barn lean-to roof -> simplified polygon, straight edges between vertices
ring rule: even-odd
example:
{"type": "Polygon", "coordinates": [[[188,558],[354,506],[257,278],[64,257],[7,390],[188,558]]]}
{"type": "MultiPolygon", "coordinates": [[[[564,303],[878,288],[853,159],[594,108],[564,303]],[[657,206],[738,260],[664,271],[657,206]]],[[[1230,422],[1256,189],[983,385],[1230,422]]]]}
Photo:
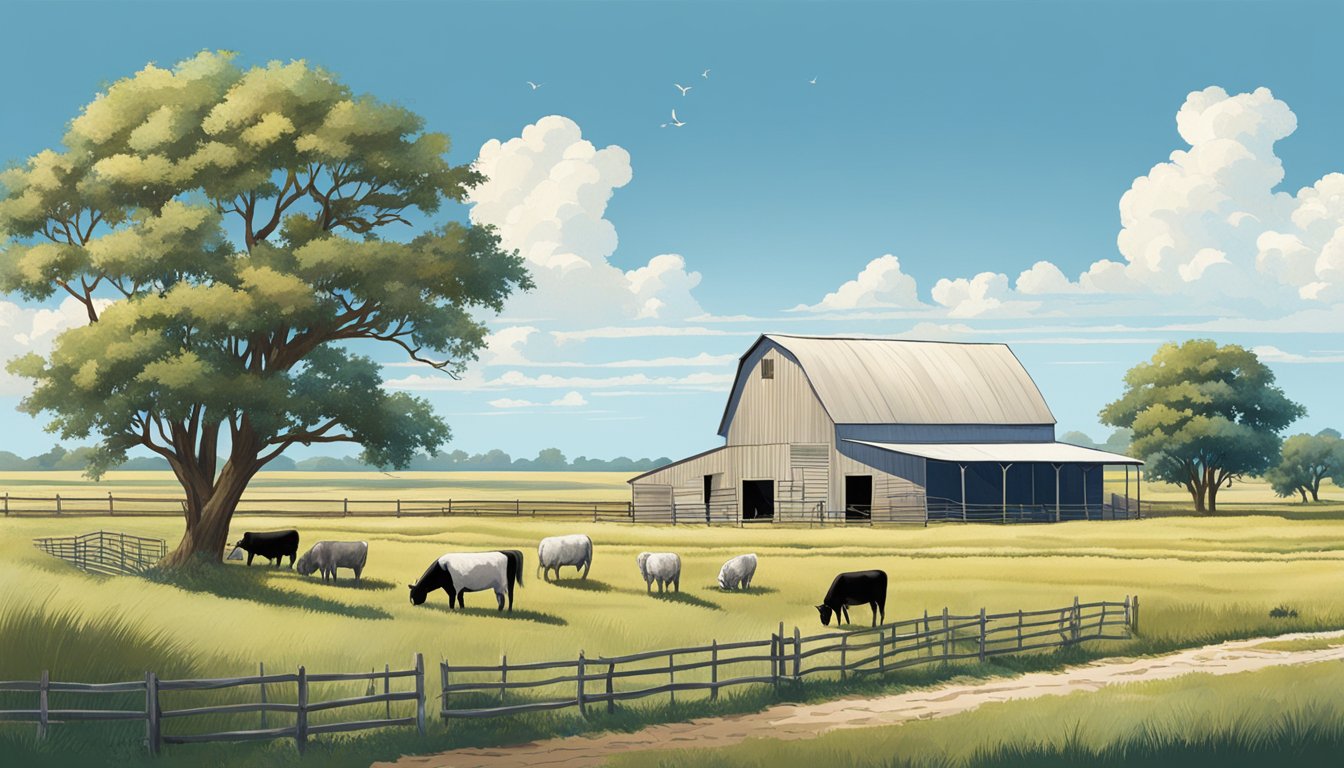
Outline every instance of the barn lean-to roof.
{"type": "Polygon", "coordinates": [[[726,435],[742,391],[748,362],[764,343],[778,349],[799,364],[824,409],[836,424],[1054,425],[1055,420],[1034,381],[1007,345],[994,343],[960,343],[869,338],[848,338],[765,334],[741,357],[733,389],[720,424],[719,435],[726,435]]]}

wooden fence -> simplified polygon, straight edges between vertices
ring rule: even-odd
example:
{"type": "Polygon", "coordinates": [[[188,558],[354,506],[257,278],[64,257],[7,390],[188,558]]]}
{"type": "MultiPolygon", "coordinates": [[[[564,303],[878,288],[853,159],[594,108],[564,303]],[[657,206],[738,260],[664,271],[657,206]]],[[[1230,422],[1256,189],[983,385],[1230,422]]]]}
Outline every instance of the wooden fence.
{"type": "Polygon", "coordinates": [[[906,667],[1066,647],[1088,640],[1120,640],[1132,638],[1138,626],[1138,598],[1126,596],[1123,601],[1079,603],[1056,609],[995,614],[954,615],[947,611],[875,627],[803,637],[796,626],[789,635],[782,624],[768,639],[646,652],[616,657],[588,657],[581,651],[575,660],[511,664],[505,656],[498,665],[453,665],[445,660],[440,664],[441,689],[440,714],[444,719],[493,717],[528,712],[576,708],[585,716],[591,706],[604,704],[612,712],[618,702],[665,695],[674,703],[679,694],[700,693],[716,701],[721,690],[738,686],[798,683],[810,676],[827,675],[843,680],[853,676],[882,674],[906,667]]]}
{"type": "Polygon", "coordinates": [[[63,560],[86,572],[107,575],[124,575],[138,573],[152,566],[166,556],[166,542],[161,539],[143,537],[125,533],[99,530],[99,531],[71,537],[46,537],[33,540],[34,546],[46,553],[63,560]]]}
{"type": "MultiPolygon", "coordinates": [[[[630,501],[408,499],[371,499],[243,498],[237,506],[237,514],[327,517],[370,516],[393,517],[460,516],[475,517],[541,518],[559,520],[628,522],[634,520],[630,501]]],[[[0,496],[0,510],[6,516],[20,517],[131,516],[182,516],[186,502],[179,496],[117,496],[111,493],[97,496],[73,496],[57,494],[53,496],[14,495],[7,492],[0,496]]]]}
{"type": "Polygon", "coordinates": [[[45,670],[38,681],[0,681],[0,694],[12,699],[14,693],[32,693],[37,695],[36,708],[0,709],[0,721],[36,722],[38,738],[46,738],[51,725],[87,721],[143,721],[149,754],[157,754],[163,744],[293,739],[299,752],[304,752],[309,738],[323,734],[415,725],[423,735],[425,727],[426,700],[423,656],[416,653],[413,668],[355,673],[309,673],[301,665],[295,673],[266,675],[263,665],[256,676],[233,678],[166,680],[151,672],[141,681],[94,684],[52,681],[45,670]],[[133,708],[103,708],[53,707],[52,695],[100,695],[133,693],[142,704],[133,708]],[[312,697],[313,684],[367,682],[366,695],[319,699],[312,697]],[[255,689],[258,700],[204,705],[192,700],[191,692],[231,690],[245,697],[255,689]],[[315,720],[313,714],[383,704],[381,716],[364,711],[360,720],[315,720]],[[219,731],[219,723],[240,724],[240,718],[258,715],[258,727],[219,731]],[[393,716],[393,702],[416,702],[414,715],[393,716]],[[292,722],[272,727],[267,715],[292,716],[292,722]],[[413,690],[393,690],[394,680],[413,679],[413,690]],[[381,680],[382,692],[375,690],[381,680]]]}

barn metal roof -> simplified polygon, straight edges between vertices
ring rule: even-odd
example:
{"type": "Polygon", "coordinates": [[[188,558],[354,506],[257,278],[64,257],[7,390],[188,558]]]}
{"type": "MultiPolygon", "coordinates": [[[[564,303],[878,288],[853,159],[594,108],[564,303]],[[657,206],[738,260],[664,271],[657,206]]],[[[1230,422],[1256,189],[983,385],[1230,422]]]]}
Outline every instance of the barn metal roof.
{"type": "Polygon", "coordinates": [[[938,424],[1053,425],[1056,421],[1031,377],[1007,345],[994,343],[960,343],[888,339],[824,337],[766,334],[752,348],[768,340],[797,359],[825,409],[836,424],[938,424]]]}
{"type": "Polygon", "coordinates": [[[1021,443],[886,443],[857,440],[846,441],[904,454],[942,461],[966,463],[978,462],[1015,463],[1070,463],[1143,465],[1142,461],[1123,455],[1057,442],[1021,443]]]}

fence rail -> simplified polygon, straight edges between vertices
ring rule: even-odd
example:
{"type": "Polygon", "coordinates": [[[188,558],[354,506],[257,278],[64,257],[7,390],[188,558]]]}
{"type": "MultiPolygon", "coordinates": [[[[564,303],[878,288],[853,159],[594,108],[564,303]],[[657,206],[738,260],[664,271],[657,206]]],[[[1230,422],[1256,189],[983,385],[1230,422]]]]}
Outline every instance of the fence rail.
{"type": "Polygon", "coordinates": [[[138,573],[152,566],[166,556],[166,542],[161,539],[144,537],[118,532],[100,530],[78,536],[66,537],[48,537],[33,539],[34,546],[44,552],[65,561],[86,572],[108,575],[125,575],[138,573]]]}
{"type": "MultiPolygon", "coordinates": [[[[36,722],[38,738],[46,738],[51,724],[110,720],[142,721],[145,726],[145,743],[152,756],[166,744],[293,739],[300,754],[305,751],[309,737],[322,734],[414,725],[424,734],[426,711],[426,694],[423,655],[417,653],[412,669],[392,670],[389,665],[383,672],[308,674],[302,665],[296,673],[266,675],[263,664],[255,676],[231,678],[163,680],[151,672],[141,681],[94,684],[51,681],[45,670],[38,681],[0,681],[0,694],[11,700],[14,694],[37,694],[35,709],[0,709],[0,721],[36,722]],[[52,694],[138,694],[139,706],[113,709],[58,708],[51,705],[52,694]],[[367,681],[366,695],[312,699],[312,684],[367,681]],[[383,704],[383,717],[370,717],[366,710],[361,719],[312,723],[311,714],[383,704]],[[194,692],[231,690],[245,695],[254,688],[260,700],[203,705],[190,701],[194,692]],[[240,716],[257,715],[257,728],[218,729],[221,724],[237,723],[240,716]],[[414,714],[393,717],[393,703],[415,702],[414,714]],[[267,720],[273,714],[292,716],[292,723],[273,727],[267,720]],[[393,691],[393,680],[413,678],[413,689],[393,691]],[[217,730],[190,730],[193,718],[198,726],[217,730]],[[166,722],[184,723],[165,732],[166,722]],[[382,693],[376,691],[375,682],[382,681],[382,693]],[[181,699],[174,709],[165,707],[181,699]]],[[[126,705],[130,701],[123,695],[120,702],[126,705]]]]}
{"type": "Polygon", "coordinates": [[[880,674],[907,667],[1060,648],[1091,640],[1120,640],[1132,638],[1138,627],[1138,598],[1126,596],[1123,601],[1078,602],[1063,608],[995,614],[954,615],[948,611],[869,628],[832,632],[804,637],[797,626],[787,635],[783,624],[767,639],[653,651],[613,657],[588,657],[582,652],[573,660],[511,664],[505,655],[499,665],[453,665],[447,660],[440,663],[441,718],[485,718],[576,707],[586,715],[589,706],[604,704],[610,712],[620,702],[665,695],[674,703],[678,694],[706,693],[713,702],[721,690],[738,686],[795,683],[816,675],[850,676],[880,674]]]}

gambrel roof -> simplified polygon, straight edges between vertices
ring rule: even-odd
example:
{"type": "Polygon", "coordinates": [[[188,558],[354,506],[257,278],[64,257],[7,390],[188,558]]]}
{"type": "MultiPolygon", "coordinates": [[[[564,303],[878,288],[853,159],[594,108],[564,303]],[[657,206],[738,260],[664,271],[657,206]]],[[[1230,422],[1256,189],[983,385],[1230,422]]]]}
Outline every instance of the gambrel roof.
{"type": "Polygon", "coordinates": [[[1054,425],[1056,421],[1032,378],[1006,344],[960,343],[869,338],[846,338],[769,334],[761,336],[740,360],[735,383],[720,425],[720,435],[726,435],[747,375],[761,355],[773,347],[800,365],[826,412],[835,424],[1004,425],[1054,425]]]}

